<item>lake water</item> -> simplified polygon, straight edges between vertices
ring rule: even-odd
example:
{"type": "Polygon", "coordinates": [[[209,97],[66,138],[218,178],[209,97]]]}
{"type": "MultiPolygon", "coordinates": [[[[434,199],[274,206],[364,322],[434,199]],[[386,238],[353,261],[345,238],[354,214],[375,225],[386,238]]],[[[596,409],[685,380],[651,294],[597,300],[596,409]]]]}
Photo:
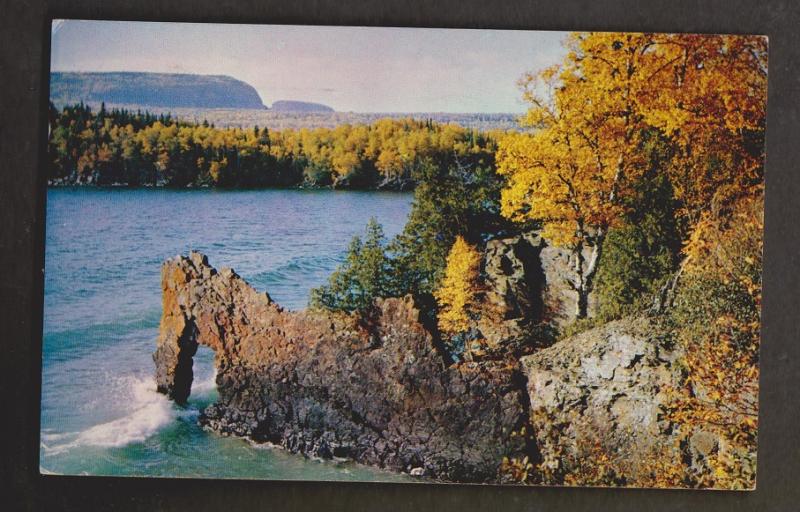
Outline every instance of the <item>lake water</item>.
{"type": "Polygon", "coordinates": [[[260,291],[267,291],[275,301],[293,310],[306,307],[310,288],[319,286],[343,259],[351,236],[362,233],[371,215],[382,224],[388,238],[397,234],[405,224],[412,200],[411,194],[371,192],[280,190],[250,191],[59,188],[47,190],[47,209],[41,419],[40,469],[44,473],[106,475],[333,480],[401,481],[407,477],[351,463],[341,464],[311,460],[274,448],[258,447],[242,439],[226,438],[200,428],[196,421],[200,410],[216,398],[211,350],[201,347],[195,359],[195,381],[188,405],[181,408],[155,392],[152,358],[161,311],[160,265],[165,259],[194,250],[204,252],[215,267],[229,266],[260,291]]]}

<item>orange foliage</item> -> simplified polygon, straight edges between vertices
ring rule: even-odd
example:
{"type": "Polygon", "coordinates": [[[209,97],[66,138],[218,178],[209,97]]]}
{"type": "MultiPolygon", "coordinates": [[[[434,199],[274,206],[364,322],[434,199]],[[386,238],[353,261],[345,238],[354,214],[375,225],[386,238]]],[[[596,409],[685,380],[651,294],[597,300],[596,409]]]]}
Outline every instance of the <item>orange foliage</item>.
{"type": "Polygon", "coordinates": [[[438,318],[439,327],[442,332],[452,334],[466,331],[469,327],[471,316],[476,306],[476,299],[479,289],[479,275],[481,256],[476,248],[466,243],[462,236],[458,236],[455,241],[448,255],[444,277],[441,286],[433,293],[440,307],[438,318]]]}
{"type": "Polygon", "coordinates": [[[766,39],[762,37],[671,34],[575,33],[567,41],[569,52],[562,64],[523,77],[524,98],[532,105],[523,121],[533,132],[510,135],[500,141],[497,155],[498,171],[509,179],[501,198],[502,215],[517,221],[533,220],[542,222],[545,237],[555,244],[571,248],[575,258],[573,287],[583,297],[590,291],[606,232],[620,222],[624,209],[624,199],[649,165],[642,150],[645,135],[654,129],[669,141],[675,156],[662,163],[660,171],[668,174],[689,225],[693,224],[710,205],[729,203],[763,180],[763,138],[766,104],[766,39]],[[583,262],[582,250],[590,246],[593,252],[589,262],[583,262]]]}
{"type": "Polygon", "coordinates": [[[687,256],[682,288],[677,300],[675,313],[677,340],[685,352],[683,361],[686,377],[683,388],[676,391],[669,418],[682,427],[684,435],[689,435],[692,428],[698,427],[715,434],[720,439],[719,448],[709,459],[710,473],[700,476],[703,486],[734,488],[752,488],[755,483],[756,448],[758,427],[758,398],[761,286],[763,235],[763,195],[755,194],[739,201],[730,212],[716,217],[709,214],[703,216],[685,249],[687,256]]]}

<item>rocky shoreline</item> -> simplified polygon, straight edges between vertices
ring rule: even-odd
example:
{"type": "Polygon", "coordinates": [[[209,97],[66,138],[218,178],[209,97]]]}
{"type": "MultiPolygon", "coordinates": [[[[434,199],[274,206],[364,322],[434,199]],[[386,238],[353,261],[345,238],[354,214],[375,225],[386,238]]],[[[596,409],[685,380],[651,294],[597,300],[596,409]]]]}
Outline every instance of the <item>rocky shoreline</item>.
{"type": "MultiPolygon", "coordinates": [[[[606,451],[623,458],[675,444],[669,425],[660,414],[666,399],[664,390],[678,383],[677,355],[652,336],[656,330],[645,317],[616,321],[520,357],[518,352],[498,350],[491,358],[450,363],[433,331],[424,325],[412,297],[379,299],[370,313],[363,316],[312,310],[286,311],[265,294],[257,292],[231,269],[215,270],[201,253],[166,260],[162,268],[163,311],[154,359],[158,390],[183,403],[192,391],[192,358],[200,344],[214,349],[219,400],[201,413],[200,423],[216,432],[271,443],[295,453],[328,459],[341,458],[441,481],[487,483],[508,482],[502,460],[526,460],[558,471],[570,457],[582,457],[581,445],[601,437],[606,451]]],[[[543,301],[553,294],[554,269],[546,262],[559,260],[541,247],[532,253],[545,267],[538,274],[544,283],[526,283],[543,301]]],[[[518,238],[501,247],[491,244],[486,258],[509,257],[518,238]]],[[[702,439],[701,447],[685,447],[687,455],[702,462],[703,450],[713,449],[714,440],[702,439]]],[[[500,265],[510,270],[501,289],[510,299],[517,265],[500,265]]]]}

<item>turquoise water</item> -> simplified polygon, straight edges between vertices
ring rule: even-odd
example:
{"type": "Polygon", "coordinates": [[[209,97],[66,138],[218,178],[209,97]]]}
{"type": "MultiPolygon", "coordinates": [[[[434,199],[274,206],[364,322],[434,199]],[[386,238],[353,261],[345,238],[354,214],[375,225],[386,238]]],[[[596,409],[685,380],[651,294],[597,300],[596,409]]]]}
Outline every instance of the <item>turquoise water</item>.
{"type": "Polygon", "coordinates": [[[406,477],[351,463],[340,464],[311,460],[273,448],[255,446],[242,439],[226,438],[200,428],[196,421],[199,411],[216,398],[211,351],[202,347],[195,358],[195,381],[189,403],[181,408],[155,392],[152,358],[161,310],[160,263],[167,258],[194,250],[204,252],[215,267],[229,266],[259,290],[266,290],[278,303],[295,310],[306,306],[310,289],[323,283],[343,257],[351,236],[361,233],[371,215],[379,219],[389,238],[403,229],[413,197],[409,194],[369,192],[280,190],[248,191],[60,188],[47,190],[47,208],[41,420],[40,468],[43,473],[69,474],[334,480],[399,481],[406,477]]]}

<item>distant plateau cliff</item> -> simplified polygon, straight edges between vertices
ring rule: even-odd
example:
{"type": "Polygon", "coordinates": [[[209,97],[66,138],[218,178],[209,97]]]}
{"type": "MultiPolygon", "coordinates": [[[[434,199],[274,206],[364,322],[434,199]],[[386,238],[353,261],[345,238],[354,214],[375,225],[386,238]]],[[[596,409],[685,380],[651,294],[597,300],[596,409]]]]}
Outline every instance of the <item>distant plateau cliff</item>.
{"type": "Polygon", "coordinates": [[[322,104],[309,102],[286,100],[281,100],[273,103],[271,109],[275,112],[293,112],[302,113],[325,112],[334,112],[334,109],[328,106],[322,104]]]}
{"type": "Polygon", "coordinates": [[[251,85],[230,76],[133,72],[52,72],[50,83],[50,98],[53,103],[59,106],[81,102],[92,104],[104,102],[110,105],[139,105],[145,107],[176,108],[190,108],[265,109],[259,94],[251,85]]]}

